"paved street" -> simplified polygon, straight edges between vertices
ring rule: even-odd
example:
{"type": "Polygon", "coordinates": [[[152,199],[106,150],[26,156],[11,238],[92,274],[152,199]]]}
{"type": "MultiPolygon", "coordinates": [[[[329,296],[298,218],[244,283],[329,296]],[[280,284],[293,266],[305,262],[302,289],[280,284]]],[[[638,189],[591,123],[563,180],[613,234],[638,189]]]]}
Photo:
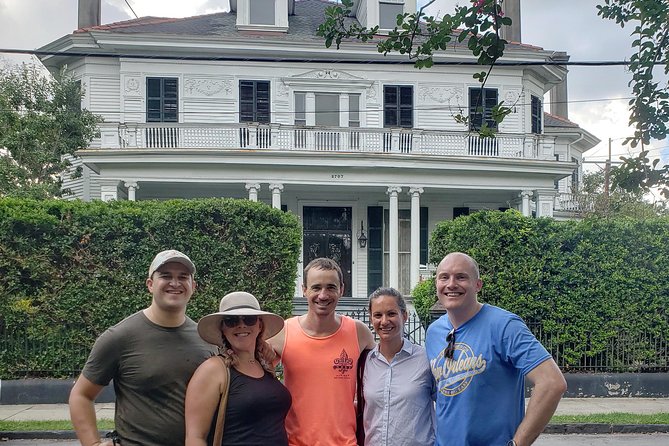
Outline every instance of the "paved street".
{"type": "MultiPolygon", "coordinates": [[[[535,446],[654,446],[669,445],[669,434],[648,434],[644,435],[630,434],[619,434],[615,435],[543,435],[535,444],[535,446]]],[[[47,446],[51,445],[66,446],[78,446],[79,442],[71,440],[11,440],[13,441],[0,442],[0,445],[15,446],[47,446]]]]}
{"type": "Polygon", "coordinates": [[[542,435],[536,443],[535,441],[535,446],[633,446],[652,446],[669,445],[669,434],[615,434],[613,435],[542,435]]]}

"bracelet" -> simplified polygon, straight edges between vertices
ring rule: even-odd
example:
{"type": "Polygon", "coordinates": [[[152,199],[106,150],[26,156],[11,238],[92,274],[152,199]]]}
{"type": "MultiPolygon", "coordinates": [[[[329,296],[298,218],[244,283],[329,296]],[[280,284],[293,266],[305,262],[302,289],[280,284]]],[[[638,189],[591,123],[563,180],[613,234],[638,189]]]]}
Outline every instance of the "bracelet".
{"type": "Polygon", "coordinates": [[[518,446],[516,442],[514,442],[516,441],[512,439],[507,442],[506,446],[518,446]]]}

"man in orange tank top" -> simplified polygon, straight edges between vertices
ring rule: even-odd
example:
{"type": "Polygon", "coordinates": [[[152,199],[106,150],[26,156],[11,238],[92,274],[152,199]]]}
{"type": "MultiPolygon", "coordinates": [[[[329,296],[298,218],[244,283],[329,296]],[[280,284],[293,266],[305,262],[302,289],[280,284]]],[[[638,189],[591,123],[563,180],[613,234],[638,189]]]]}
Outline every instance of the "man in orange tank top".
{"type": "Polygon", "coordinates": [[[284,368],[284,383],[292,395],[293,403],[286,419],[286,427],[290,446],[356,446],[354,400],[355,396],[357,363],[361,350],[375,346],[373,335],[367,325],[362,322],[336,313],[335,308],[344,291],[343,277],[340,267],[332,259],[316,258],[306,266],[303,276],[303,292],[308,304],[308,314],[288,319],[282,331],[268,341],[280,357],[284,368]]]}

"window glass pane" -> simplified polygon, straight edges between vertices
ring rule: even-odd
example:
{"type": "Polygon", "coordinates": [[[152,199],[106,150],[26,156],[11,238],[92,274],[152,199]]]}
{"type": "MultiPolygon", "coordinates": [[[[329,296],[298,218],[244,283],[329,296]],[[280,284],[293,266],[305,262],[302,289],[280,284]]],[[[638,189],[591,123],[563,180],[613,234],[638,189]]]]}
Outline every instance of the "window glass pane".
{"type": "Polygon", "coordinates": [[[275,0],[250,0],[250,24],[271,25],[275,25],[275,0]]]}
{"type": "Polygon", "coordinates": [[[315,103],[316,111],[315,121],[316,125],[325,126],[332,126],[336,127],[339,126],[339,94],[315,94],[315,103]]]}
{"type": "Polygon", "coordinates": [[[349,94],[349,120],[351,121],[360,122],[359,108],[360,110],[360,94],[349,94]]]}
{"type": "Polygon", "coordinates": [[[403,13],[403,4],[389,3],[379,3],[379,25],[381,29],[394,29],[397,25],[397,16],[403,13]]]}
{"type": "Polygon", "coordinates": [[[157,78],[147,78],[147,97],[152,98],[160,97],[161,87],[161,79],[157,78]]]}
{"type": "Polygon", "coordinates": [[[410,86],[404,86],[400,88],[400,102],[401,106],[408,106],[412,107],[413,105],[413,88],[410,86]]]}

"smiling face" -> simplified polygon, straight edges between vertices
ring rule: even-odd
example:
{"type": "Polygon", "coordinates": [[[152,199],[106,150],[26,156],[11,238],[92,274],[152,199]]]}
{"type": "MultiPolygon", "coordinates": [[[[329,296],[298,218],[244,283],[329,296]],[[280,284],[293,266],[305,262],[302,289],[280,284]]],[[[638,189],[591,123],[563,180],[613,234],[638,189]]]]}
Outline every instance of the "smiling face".
{"type": "Polygon", "coordinates": [[[381,343],[401,342],[403,335],[403,327],[408,317],[407,312],[401,309],[396,298],[388,295],[382,295],[371,300],[370,306],[371,318],[373,327],[379,338],[381,343]]]}
{"type": "Polygon", "coordinates": [[[343,285],[336,270],[329,270],[317,268],[313,268],[308,270],[303,291],[308,303],[308,312],[318,316],[327,316],[334,314],[336,306],[343,293],[343,285]]]}
{"type": "Polygon", "coordinates": [[[248,325],[244,322],[243,318],[239,318],[237,323],[234,327],[230,327],[221,320],[221,327],[222,333],[228,343],[235,352],[244,351],[251,352],[255,351],[256,341],[262,330],[262,319],[258,317],[256,323],[252,325],[248,325]]]}
{"type": "Polygon", "coordinates": [[[478,304],[477,299],[477,293],[481,290],[482,282],[479,277],[476,265],[470,257],[461,253],[453,253],[445,257],[440,263],[436,272],[436,289],[438,298],[441,304],[446,308],[448,312],[457,312],[465,314],[474,311],[478,304]]]}
{"type": "Polygon", "coordinates": [[[153,297],[153,304],[160,310],[166,312],[184,312],[187,304],[195,290],[196,284],[189,270],[183,264],[175,262],[168,262],[156,270],[146,282],[149,291],[153,297]]]}

